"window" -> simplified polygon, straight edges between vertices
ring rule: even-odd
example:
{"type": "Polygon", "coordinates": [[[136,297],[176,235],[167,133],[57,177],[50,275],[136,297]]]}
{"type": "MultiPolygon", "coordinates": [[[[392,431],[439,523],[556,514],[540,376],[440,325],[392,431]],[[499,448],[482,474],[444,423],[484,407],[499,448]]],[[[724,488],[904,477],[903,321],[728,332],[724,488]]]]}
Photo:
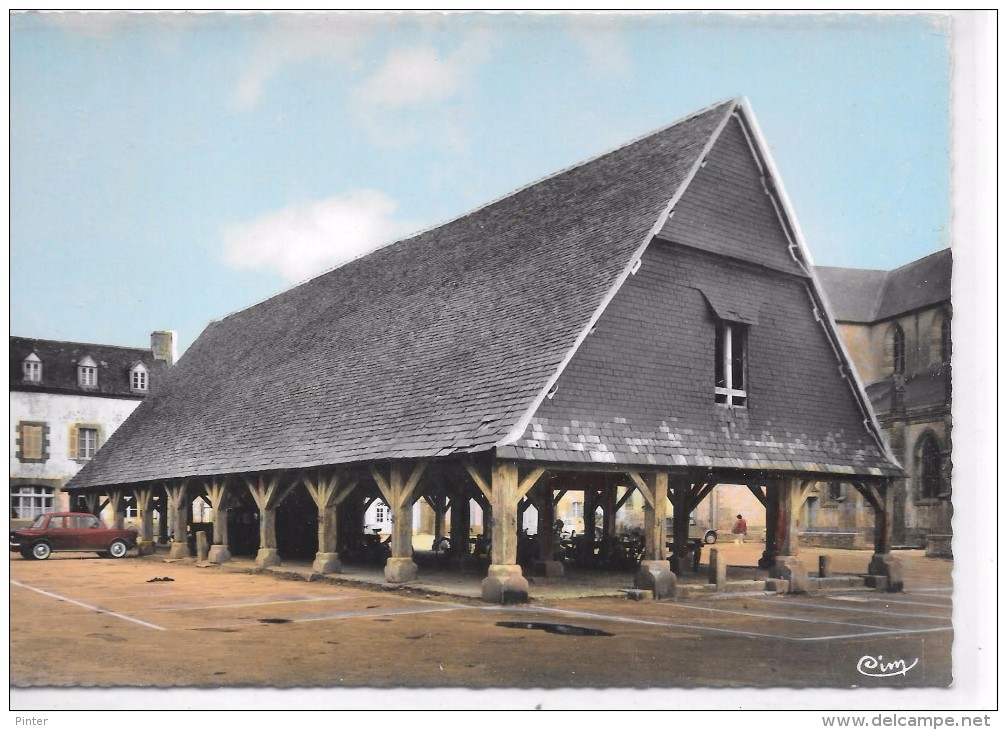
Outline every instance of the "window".
{"type": "Polygon", "coordinates": [[[747,364],[747,328],[740,323],[718,320],[716,330],[715,359],[715,403],[737,406],[745,406],[747,402],[746,378],[747,364]]]}
{"type": "Polygon", "coordinates": [[[41,382],[42,378],[42,364],[36,353],[32,353],[23,361],[23,377],[26,382],[41,382]]]}
{"type": "Polygon", "coordinates": [[[100,445],[101,431],[100,426],[93,424],[76,424],[70,427],[69,438],[69,454],[72,459],[83,460],[93,458],[100,445]]]}
{"type": "Polygon", "coordinates": [[[379,501],[375,507],[375,520],[379,523],[383,523],[387,521],[388,517],[388,510],[387,505],[383,502],[379,501]]]}
{"type": "Polygon", "coordinates": [[[905,365],[906,347],[904,330],[897,324],[893,326],[892,335],[892,357],[893,373],[897,375],[905,375],[905,365]]]}
{"type": "Polygon", "coordinates": [[[572,508],[572,518],[583,518],[583,502],[573,502],[571,506],[572,508]]]}
{"type": "Polygon", "coordinates": [[[48,458],[48,425],[42,422],[19,422],[17,426],[16,435],[17,450],[16,457],[20,462],[45,462],[48,458]]]}
{"type": "Polygon", "coordinates": [[[148,387],[148,373],[146,369],[142,364],[137,364],[131,371],[131,389],[135,391],[147,391],[148,387]]]}
{"type": "Polygon", "coordinates": [[[11,517],[15,519],[33,519],[44,513],[53,510],[53,488],[30,485],[11,488],[11,517]]]}
{"type": "Polygon", "coordinates": [[[842,482],[829,482],[827,496],[829,500],[837,501],[843,499],[842,482]]]}
{"type": "Polygon", "coordinates": [[[94,360],[89,357],[86,357],[78,363],[78,382],[81,387],[97,387],[97,365],[94,360]]]}
{"type": "Polygon", "coordinates": [[[924,499],[935,499],[941,494],[941,456],[937,439],[930,433],[926,433],[921,437],[917,447],[918,468],[917,477],[919,498],[924,499]]]}

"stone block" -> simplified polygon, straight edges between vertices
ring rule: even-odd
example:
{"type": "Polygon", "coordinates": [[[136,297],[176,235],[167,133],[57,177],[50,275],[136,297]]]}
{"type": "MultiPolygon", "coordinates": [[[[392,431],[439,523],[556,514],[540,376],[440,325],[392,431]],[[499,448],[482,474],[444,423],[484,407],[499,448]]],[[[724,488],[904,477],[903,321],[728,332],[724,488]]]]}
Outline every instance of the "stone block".
{"type": "Polygon", "coordinates": [[[778,593],[784,593],[788,592],[789,586],[789,581],[784,579],[776,578],[767,579],[765,587],[767,591],[778,593]]]}
{"type": "Polygon", "coordinates": [[[870,575],[877,576],[884,576],[887,580],[887,584],[885,588],[888,592],[902,592],[903,588],[903,571],[901,563],[898,559],[889,553],[881,554],[875,553],[870,562],[868,571],[870,575]]]}
{"type": "Polygon", "coordinates": [[[142,556],[143,555],[149,555],[154,554],[156,550],[156,544],[152,541],[138,541],[138,554],[142,556]]]}
{"type": "Polygon", "coordinates": [[[677,576],[671,571],[669,562],[660,560],[643,560],[634,579],[634,588],[651,591],[655,600],[675,599],[677,591],[677,576]]]}
{"type": "Polygon", "coordinates": [[[281,560],[277,549],[273,548],[259,548],[255,561],[256,565],[261,568],[273,567],[281,564],[281,560]]]}
{"type": "Polygon", "coordinates": [[[926,536],[926,550],[925,554],[927,557],[948,558],[953,558],[952,545],[952,536],[943,534],[931,534],[926,536]]]}
{"type": "Polygon", "coordinates": [[[209,550],[209,546],[206,531],[198,531],[196,534],[196,557],[198,562],[205,562],[207,559],[209,550]]]}
{"type": "Polygon", "coordinates": [[[549,578],[558,578],[564,576],[564,567],[562,563],[558,561],[544,561],[540,560],[534,562],[532,568],[532,575],[549,578]]]}
{"type": "Polygon", "coordinates": [[[227,562],[231,559],[231,553],[226,545],[216,544],[211,546],[207,555],[207,561],[212,563],[219,564],[227,562]]]}
{"type": "Polygon", "coordinates": [[[176,560],[190,557],[188,543],[186,542],[172,542],[170,545],[169,558],[176,560]]]}
{"type": "Polygon", "coordinates": [[[708,582],[717,586],[717,590],[722,590],[726,582],[726,573],[727,563],[726,558],[722,557],[718,549],[714,548],[709,551],[709,571],[708,582]]]}
{"type": "Polygon", "coordinates": [[[329,573],[340,573],[342,568],[338,553],[333,553],[317,552],[312,567],[313,571],[324,574],[329,573]]]}
{"type": "Polygon", "coordinates": [[[770,577],[784,579],[789,582],[788,593],[806,593],[810,587],[808,572],[798,556],[778,556],[774,564],[770,569],[770,577]]]}
{"type": "Polygon", "coordinates": [[[529,602],[529,584],[523,576],[520,565],[490,565],[487,577],[483,580],[481,585],[482,599],[489,603],[508,605],[529,602]]]}
{"type": "Polygon", "coordinates": [[[391,557],[387,559],[384,570],[385,580],[391,583],[405,583],[415,579],[418,571],[416,564],[411,558],[401,558],[391,557]]]}

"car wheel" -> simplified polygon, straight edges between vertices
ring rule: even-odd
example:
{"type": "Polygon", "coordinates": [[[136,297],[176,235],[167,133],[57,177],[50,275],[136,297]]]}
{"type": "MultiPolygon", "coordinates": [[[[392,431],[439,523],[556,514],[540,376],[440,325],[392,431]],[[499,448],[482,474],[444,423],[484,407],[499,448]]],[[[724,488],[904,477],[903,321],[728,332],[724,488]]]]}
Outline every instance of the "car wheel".
{"type": "Polygon", "coordinates": [[[717,541],[717,533],[711,530],[706,533],[705,538],[705,544],[715,544],[717,541]]]}
{"type": "Polygon", "coordinates": [[[51,548],[47,543],[41,542],[34,545],[31,552],[33,559],[43,560],[47,559],[51,554],[51,548]]]}
{"type": "Polygon", "coordinates": [[[121,558],[128,552],[128,546],[123,540],[115,540],[110,545],[107,554],[113,558],[121,558]]]}

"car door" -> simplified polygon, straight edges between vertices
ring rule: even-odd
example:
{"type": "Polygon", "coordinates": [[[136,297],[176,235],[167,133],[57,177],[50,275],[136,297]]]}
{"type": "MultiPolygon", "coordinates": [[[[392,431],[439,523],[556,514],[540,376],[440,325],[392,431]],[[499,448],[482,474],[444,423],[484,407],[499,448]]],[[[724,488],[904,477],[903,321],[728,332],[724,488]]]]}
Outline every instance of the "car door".
{"type": "Polygon", "coordinates": [[[82,526],[81,535],[83,543],[80,547],[90,550],[102,550],[106,548],[108,535],[101,522],[95,515],[83,515],[78,518],[81,522],[82,526]]]}
{"type": "Polygon", "coordinates": [[[62,550],[66,548],[68,534],[67,523],[67,517],[60,515],[55,516],[51,516],[45,529],[46,538],[50,546],[53,551],[62,550]]]}

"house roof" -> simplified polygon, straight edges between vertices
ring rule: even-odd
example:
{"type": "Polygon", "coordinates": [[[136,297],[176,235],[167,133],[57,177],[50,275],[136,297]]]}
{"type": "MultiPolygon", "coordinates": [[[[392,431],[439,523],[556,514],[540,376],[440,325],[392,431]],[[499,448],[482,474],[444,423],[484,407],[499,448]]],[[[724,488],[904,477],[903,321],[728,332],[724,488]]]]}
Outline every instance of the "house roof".
{"type": "Polygon", "coordinates": [[[130,372],[133,367],[142,363],[150,375],[150,389],[154,387],[168,369],[166,361],[155,359],[150,349],[123,347],[88,343],[68,342],[13,336],[9,337],[10,391],[43,392],[112,397],[140,398],[145,395],[131,389],[130,372]],[[97,383],[95,387],[84,388],[79,385],[77,366],[88,358],[93,360],[97,368],[97,383]],[[24,380],[22,364],[33,352],[42,363],[42,380],[36,383],[24,380]]]}
{"type": "Polygon", "coordinates": [[[727,121],[744,103],[736,99],[707,108],[657,132],[537,182],[452,221],[383,248],[209,325],[170,371],[160,392],[145,400],[68,486],[76,488],[225,473],[242,473],[386,459],[423,458],[489,450],[521,434],[541,399],[640,255],[727,121]]]}
{"type": "Polygon", "coordinates": [[[950,301],[951,289],[952,255],[950,249],[944,249],[890,271],[818,266],[816,271],[837,321],[867,323],[889,319],[908,312],[950,301]]]}

